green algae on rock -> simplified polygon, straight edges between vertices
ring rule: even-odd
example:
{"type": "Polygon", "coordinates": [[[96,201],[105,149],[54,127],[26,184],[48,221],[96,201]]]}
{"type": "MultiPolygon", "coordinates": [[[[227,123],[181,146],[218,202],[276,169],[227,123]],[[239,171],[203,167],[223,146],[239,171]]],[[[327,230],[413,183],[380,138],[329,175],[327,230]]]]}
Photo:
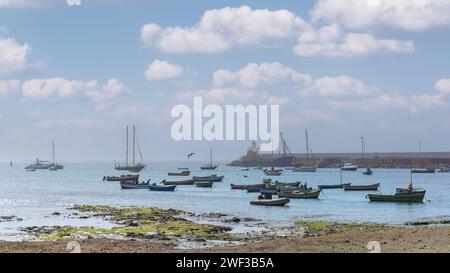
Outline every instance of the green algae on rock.
{"type": "Polygon", "coordinates": [[[112,221],[120,226],[107,229],[105,228],[83,227],[60,226],[24,229],[40,240],[57,240],[75,238],[89,238],[116,237],[138,239],[157,239],[166,240],[170,237],[186,237],[192,239],[217,240],[241,240],[241,237],[226,233],[232,229],[228,227],[206,224],[201,224],[180,217],[189,213],[180,210],[153,208],[140,208],[136,207],[118,208],[100,205],[76,205],[72,209],[87,213],[91,213],[93,217],[100,217],[112,221]]]}

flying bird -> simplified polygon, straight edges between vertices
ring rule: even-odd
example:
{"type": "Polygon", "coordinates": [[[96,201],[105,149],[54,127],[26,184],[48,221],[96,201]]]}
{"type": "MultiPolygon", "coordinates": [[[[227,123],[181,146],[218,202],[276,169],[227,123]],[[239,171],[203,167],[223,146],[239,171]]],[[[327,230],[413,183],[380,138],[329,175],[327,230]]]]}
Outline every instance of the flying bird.
{"type": "Polygon", "coordinates": [[[193,157],[194,153],[190,153],[189,155],[188,153],[188,160],[192,155],[193,157]]]}

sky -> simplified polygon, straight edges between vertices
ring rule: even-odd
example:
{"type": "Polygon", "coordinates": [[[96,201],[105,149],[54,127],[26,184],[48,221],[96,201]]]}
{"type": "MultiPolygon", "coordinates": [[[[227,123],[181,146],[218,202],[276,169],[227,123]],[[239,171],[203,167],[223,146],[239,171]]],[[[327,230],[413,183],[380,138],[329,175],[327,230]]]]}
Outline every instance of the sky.
{"type": "Polygon", "coordinates": [[[450,0],[376,0],[259,1],[201,1],[81,0],[79,5],[70,5],[64,0],[0,0],[0,160],[32,160],[37,157],[50,160],[51,140],[55,139],[56,153],[58,160],[124,160],[125,125],[135,125],[145,161],[184,160],[188,153],[195,152],[195,160],[204,160],[209,157],[209,148],[214,148],[214,158],[221,161],[235,159],[245,153],[250,141],[173,141],[170,128],[175,120],[170,115],[171,108],[178,104],[193,105],[193,96],[202,96],[206,104],[280,105],[280,127],[292,151],[304,153],[306,128],[313,152],[360,152],[360,136],[366,137],[366,152],[395,152],[418,151],[420,139],[422,151],[450,151],[450,23],[450,0]]]}

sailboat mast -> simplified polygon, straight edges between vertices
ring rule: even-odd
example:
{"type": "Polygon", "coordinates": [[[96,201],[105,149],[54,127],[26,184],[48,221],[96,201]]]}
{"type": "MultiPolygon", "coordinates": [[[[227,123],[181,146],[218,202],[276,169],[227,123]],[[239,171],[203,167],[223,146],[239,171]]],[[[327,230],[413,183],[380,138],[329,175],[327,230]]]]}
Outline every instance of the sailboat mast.
{"type": "Polygon", "coordinates": [[[53,165],[55,162],[55,157],[54,144],[54,140],[52,140],[52,157],[53,165]]]}
{"type": "Polygon", "coordinates": [[[128,126],[126,126],[126,166],[128,166],[128,126]]]}
{"type": "Polygon", "coordinates": [[[307,130],[305,130],[306,142],[306,159],[309,160],[309,145],[308,134],[307,130]]]}
{"type": "Polygon", "coordinates": [[[135,164],[135,138],[136,140],[135,135],[135,125],[133,125],[133,167],[135,164]]]}
{"type": "Polygon", "coordinates": [[[212,167],[212,148],[210,148],[210,164],[212,167]]]}

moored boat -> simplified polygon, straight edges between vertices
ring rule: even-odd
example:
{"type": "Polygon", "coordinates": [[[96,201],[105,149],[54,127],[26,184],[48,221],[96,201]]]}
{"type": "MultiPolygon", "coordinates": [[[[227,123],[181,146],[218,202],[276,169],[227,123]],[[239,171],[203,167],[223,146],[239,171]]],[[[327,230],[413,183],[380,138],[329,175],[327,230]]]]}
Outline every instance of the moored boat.
{"type": "Polygon", "coordinates": [[[210,150],[210,162],[209,164],[205,164],[200,167],[202,171],[203,170],[214,170],[219,166],[217,165],[213,165],[212,160],[212,147],[210,150]]]}
{"type": "Polygon", "coordinates": [[[365,175],[372,175],[373,173],[372,169],[370,168],[366,168],[366,170],[362,173],[365,175]]]}
{"type": "Polygon", "coordinates": [[[235,189],[244,190],[248,188],[265,188],[266,186],[266,184],[231,184],[231,189],[235,189]]]}
{"type": "Polygon", "coordinates": [[[219,176],[215,174],[214,175],[206,176],[194,176],[192,179],[196,181],[204,181],[221,182],[223,180],[224,176],[219,176]]]}
{"type": "Polygon", "coordinates": [[[316,189],[318,190],[301,191],[283,192],[279,192],[277,195],[280,197],[292,198],[296,198],[301,199],[301,198],[306,199],[316,199],[319,197],[320,193],[322,190],[320,189],[316,189]]]}
{"type": "Polygon", "coordinates": [[[377,191],[380,185],[380,183],[375,183],[377,184],[363,185],[344,185],[343,188],[346,191],[377,191]]]}
{"type": "Polygon", "coordinates": [[[184,170],[180,172],[170,172],[169,171],[168,176],[188,176],[190,175],[190,171],[188,170],[184,170]]]}
{"type": "Polygon", "coordinates": [[[423,203],[423,202],[425,195],[426,190],[423,190],[419,191],[414,191],[407,193],[396,193],[392,195],[376,194],[371,194],[367,195],[367,198],[372,202],[394,202],[415,203],[423,203]]]}
{"type": "Polygon", "coordinates": [[[299,186],[301,182],[297,181],[298,182],[282,182],[276,181],[275,184],[275,186],[279,187],[286,186],[293,187],[297,187],[295,188],[299,187],[299,186]]]}
{"type": "Polygon", "coordinates": [[[120,181],[120,185],[122,189],[146,189],[150,186],[149,185],[150,180],[146,181],[148,182],[142,182],[138,183],[131,181],[120,181]]]}
{"type": "Polygon", "coordinates": [[[174,191],[176,189],[176,185],[157,185],[156,183],[152,183],[154,184],[149,185],[149,190],[152,191],[174,191]]]}
{"type": "Polygon", "coordinates": [[[195,181],[194,179],[190,179],[186,180],[172,181],[168,181],[164,180],[160,182],[160,184],[167,185],[193,185],[195,181]]]}
{"type": "Polygon", "coordinates": [[[212,187],[214,182],[212,181],[195,181],[194,184],[198,187],[206,188],[210,188],[212,187]]]}
{"type": "Polygon", "coordinates": [[[427,167],[429,168],[415,168],[411,170],[411,173],[435,173],[435,169],[433,168],[427,167]]]}
{"type": "Polygon", "coordinates": [[[257,199],[250,201],[250,204],[253,205],[274,206],[285,206],[288,202],[289,204],[289,199],[287,198],[279,198],[277,199],[257,199]]]}
{"type": "Polygon", "coordinates": [[[273,167],[270,169],[265,169],[264,172],[267,176],[280,176],[282,174],[283,170],[281,169],[274,169],[273,167]]]}
{"type": "Polygon", "coordinates": [[[127,174],[129,175],[111,176],[105,176],[103,177],[103,181],[133,181],[137,182],[139,178],[139,175],[133,175],[127,174]]]}
{"type": "Polygon", "coordinates": [[[141,171],[146,167],[146,165],[142,163],[136,163],[136,154],[135,156],[136,142],[141,161],[143,161],[142,155],[138,141],[137,142],[136,131],[135,127],[133,124],[132,141],[132,164],[130,165],[128,161],[129,152],[128,149],[129,144],[128,141],[129,134],[128,131],[128,126],[126,126],[126,153],[125,164],[123,165],[115,163],[115,169],[137,173],[141,171]]]}
{"type": "Polygon", "coordinates": [[[344,171],[356,171],[358,168],[359,167],[350,163],[345,163],[343,167],[341,167],[341,170],[344,171]]]}
{"type": "Polygon", "coordinates": [[[321,189],[340,189],[344,187],[345,186],[349,186],[352,184],[348,183],[344,183],[346,184],[334,184],[322,185],[318,185],[318,188],[321,189]]]}
{"type": "Polygon", "coordinates": [[[232,184],[230,185],[232,190],[245,190],[247,185],[243,184],[232,184]]]}

